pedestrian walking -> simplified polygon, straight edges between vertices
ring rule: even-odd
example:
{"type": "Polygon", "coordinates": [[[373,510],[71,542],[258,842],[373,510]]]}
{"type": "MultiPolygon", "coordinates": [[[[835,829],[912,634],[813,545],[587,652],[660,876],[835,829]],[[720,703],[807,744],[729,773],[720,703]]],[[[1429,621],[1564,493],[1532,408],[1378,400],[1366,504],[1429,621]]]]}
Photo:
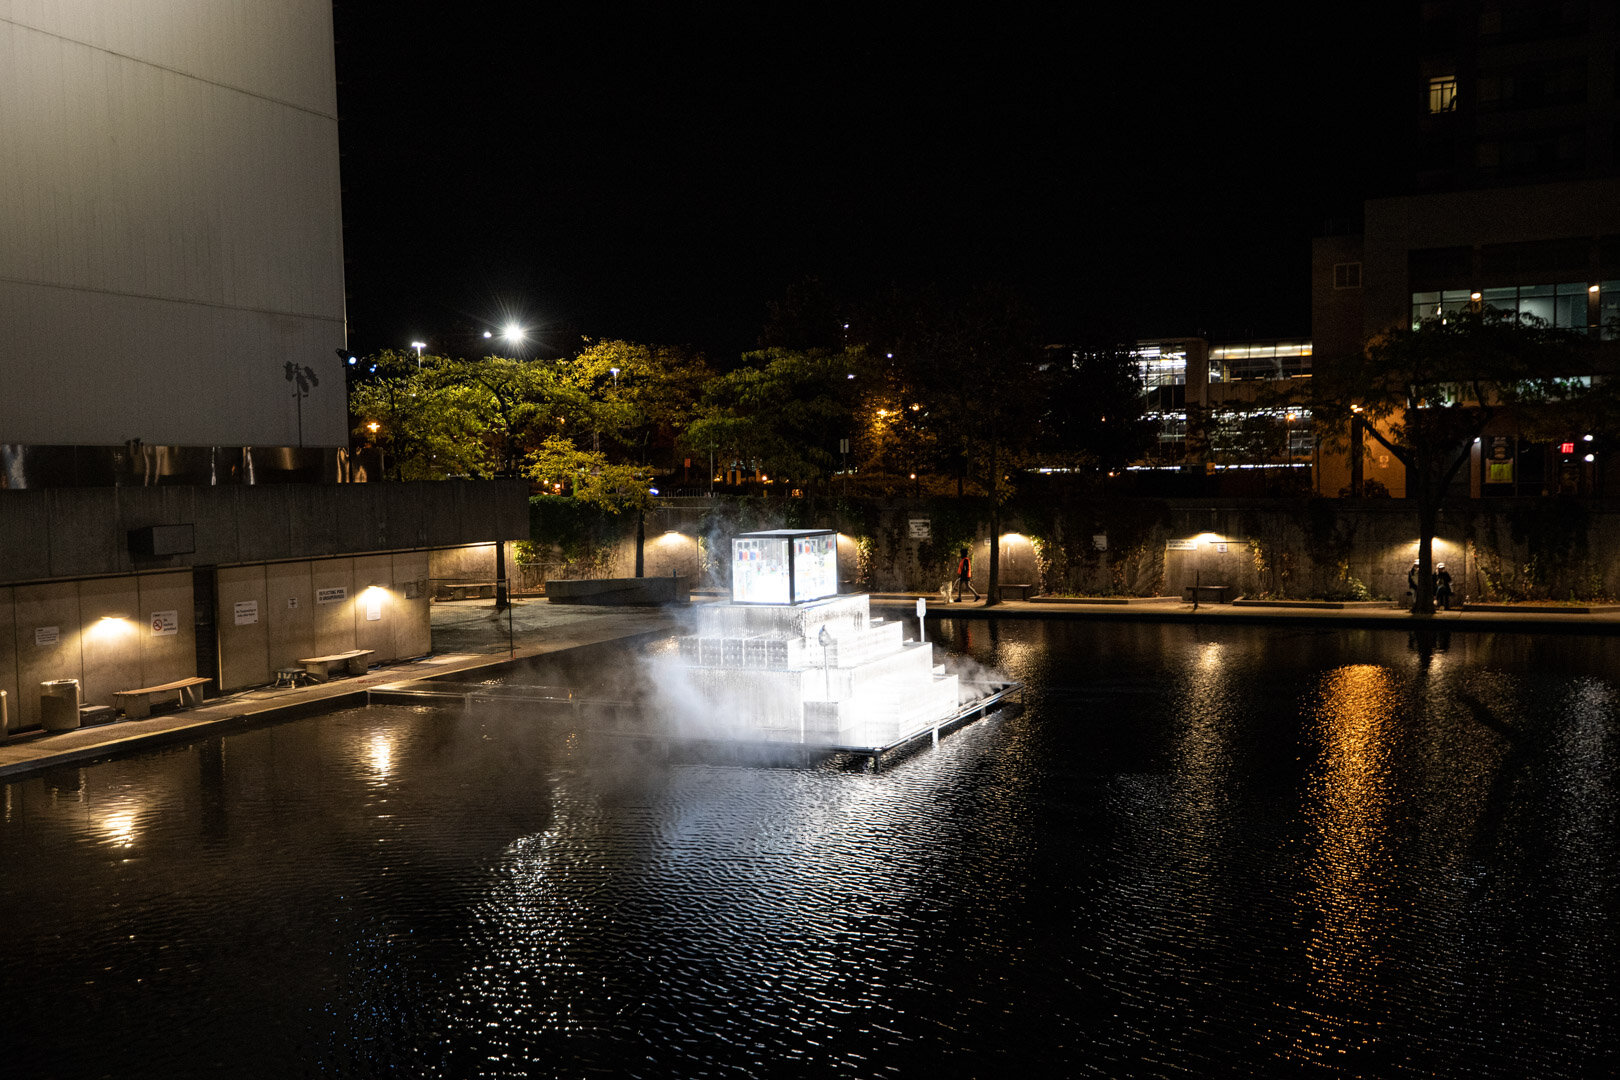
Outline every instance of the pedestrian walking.
{"type": "Polygon", "coordinates": [[[964,548],[960,550],[959,564],[955,581],[956,589],[956,601],[960,601],[963,586],[972,592],[976,601],[982,599],[971,582],[972,571],[970,555],[968,549],[964,548]]]}
{"type": "Polygon", "coordinates": [[[1420,560],[1414,559],[1409,570],[1408,577],[1408,609],[1414,608],[1417,590],[1417,580],[1420,567],[1420,560]]]}

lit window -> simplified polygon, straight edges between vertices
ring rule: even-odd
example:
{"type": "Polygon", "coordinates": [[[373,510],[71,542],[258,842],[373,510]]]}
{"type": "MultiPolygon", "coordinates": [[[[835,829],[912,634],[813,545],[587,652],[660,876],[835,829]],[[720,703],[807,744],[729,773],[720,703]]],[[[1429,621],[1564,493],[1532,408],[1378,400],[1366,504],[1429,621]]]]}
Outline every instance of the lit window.
{"type": "Polygon", "coordinates": [[[1428,113],[1433,114],[1451,112],[1455,110],[1457,85],[1455,75],[1431,77],[1428,86],[1428,113]]]}
{"type": "Polygon", "coordinates": [[[1361,262],[1356,262],[1334,264],[1334,289],[1359,289],[1361,285],[1361,262]]]}

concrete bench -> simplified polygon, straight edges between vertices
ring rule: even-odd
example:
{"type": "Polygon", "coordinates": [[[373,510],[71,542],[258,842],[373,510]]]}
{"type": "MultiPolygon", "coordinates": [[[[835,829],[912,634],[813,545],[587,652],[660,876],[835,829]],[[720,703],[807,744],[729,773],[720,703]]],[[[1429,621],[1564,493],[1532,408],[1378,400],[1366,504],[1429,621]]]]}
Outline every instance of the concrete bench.
{"type": "Polygon", "coordinates": [[[1210,584],[1212,585],[1193,585],[1184,587],[1184,600],[1191,601],[1195,606],[1200,602],[1226,603],[1235,591],[1234,587],[1227,585],[1210,584]]]}
{"type": "Polygon", "coordinates": [[[114,692],[115,705],[129,720],[150,717],[153,699],[172,695],[176,697],[181,708],[199,705],[202,699],[202,687],[213,680],[205,677],[191,677],[155,686],[114,692]]]}
{"type": "Polygon", "coordinates": [[[1020,600],[1027,600],[1039,587],[1033,584],[1002,583],[998,586],[1000,599],[1014,598],[1020,600]]]}
{"type": "Polygon", "coordinates": [[[356,650],[318,657],[297,659],[297,663],[302,665],[306,674],[314,681],[326,681],[330,676],[331,669],[336,666],[343,666],[348,674],[357,675],[365,673],[369,666],[369,657],[373,655],[374,650],[356,650]]]}
{"type": "Polygon", "coordinates": [[[462,600],[470,598],[491,598],[495,595],[496,582],[461,582],[436,584],[435,600],[462,600]]]}

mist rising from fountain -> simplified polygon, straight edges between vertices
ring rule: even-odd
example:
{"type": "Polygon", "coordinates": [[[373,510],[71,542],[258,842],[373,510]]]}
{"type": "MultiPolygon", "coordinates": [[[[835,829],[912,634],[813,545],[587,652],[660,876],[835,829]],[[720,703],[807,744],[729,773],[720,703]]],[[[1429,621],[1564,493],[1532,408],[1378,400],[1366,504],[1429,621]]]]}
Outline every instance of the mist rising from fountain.
{"type": "Polygon", "coordinates": [[[653,658],[650,676],[661,711],[677,733],[690,736],[873,751],[896,745],[956,721],[969,703],[987,693],[977,679],[971,686],[933,661],[932,647],[921,634],[908,640],[905,621],[873,618],[867,594],[838,595],[836,534],[825,530],[775,530],[737,536],[732,542],[732,600],[697,609],[693,631],[679,639],[676,653],[653,658]]]}

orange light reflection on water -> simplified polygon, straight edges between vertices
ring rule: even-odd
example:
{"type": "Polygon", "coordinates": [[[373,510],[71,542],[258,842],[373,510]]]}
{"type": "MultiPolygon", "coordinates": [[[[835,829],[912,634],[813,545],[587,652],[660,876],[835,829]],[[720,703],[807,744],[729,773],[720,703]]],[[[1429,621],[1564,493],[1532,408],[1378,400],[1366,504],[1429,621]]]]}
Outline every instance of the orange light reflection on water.
{"type": "MultiPolygon", "coordinates": [[[[1394,728],[1400,697],[1394,672],[1375,665],[1354,665],[1326,674],[1315,715],[1322,747],[1321,767],[1309,790],[1305,816],[1315,831],[1315,852],[1306,869],[1314,885],[1307,899],[1314,908],[1306,950],[1315,994],[1342,1016],[1344,1004],[1366,1000],[1373,985],[1372,976],[1382,961],[1381,934],[1393,867],[1387,832],[1392,805],[1394,728]]],[[[1363,1036],[1308,1020],[1293,1049],[1298,1057],[1314,1061],[1330,1060],[1348,1049],[1347,1041],[1360,1042],[1363,1036]]]]}

